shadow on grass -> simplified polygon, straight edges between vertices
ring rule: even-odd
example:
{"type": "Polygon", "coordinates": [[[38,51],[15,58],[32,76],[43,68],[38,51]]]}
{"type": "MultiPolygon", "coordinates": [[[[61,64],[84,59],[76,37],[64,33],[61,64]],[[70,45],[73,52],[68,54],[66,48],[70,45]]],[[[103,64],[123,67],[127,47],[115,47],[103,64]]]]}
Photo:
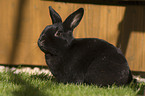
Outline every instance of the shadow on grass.
{"type": "Polygon", "coordinates": [[[22,86],[17,90],[15,90],[11,93],[15,96],[51,96],[47,93],[48,94],[43,93],[45,92],[44,89],[46,90],[47,88],[51,88],[51,85],[53,84],[46,84],[49,86],[44,85],[46,86],[43,86],[43,88],[38,87],[40,86],[35,86],[35,82],[34,84],[32,84],[33,80],[38,79],[40,79],[44,81],[49,79],[54,77],[49,77],[48,79],[48,75],[41,74],[39,75],[34,75],[23,78],[23,75],[21,74],[14,74],[13,72],[9,71],[8,73],[10,77],[9,82],[14,83],[12,84],[22,86]]]}
{"type": "MultiPolygon", "coordinates": [[[[134,90],[134,91],[138,90],[138,95],[142,95],[141,96],[144,94],[144,96],[145,96],[145,83],[138,83],[134,81],[132,81],[132,83],[128,85],[126,85],[123,87],[128,86],[134,90]]],[[[39,79],[44,81],[45,80],[51,80],[51,83],[56,83],[57,82],[55,78],[56,77],[50,76],[47,74],[41,74],[39,75],[31,75],[30,77],[34,79],[39,79]]],[[[95,86],[97,85],[93,85],[83,84],[86,85],[91,86],[95,86]]],[[[108,88],[108,86],[104,87],[102,88],[108,88]]],[[[71,82],[70,84],[72,84],[71,82]]],[[[112,86],[114,86],[113,84],[112,86]]],[[[67,82],[67,84],[68,84],[68,83],[67,82]]],[[[65,84],[64,83],[64,85],[65,85],[65,84]]],[[[78,83],[78,85],[79,85],[79,84],[78,83]]],[[[118,87],[119,87],[119,86],[118,85],[118,87]]]]}
{"type": "Polygon", "coordinates": [[[50,80],[52,82],[56,82],[56,80],[54,76],[50,76],[47,74],[42,74],[44,73],[41,74],[37,75],[39,74],[33,75],[31,75],[30,78],[35,79],[46,80],[50,80]]]}
{"type": "Polygon", "coordinates": [[[145,96],[145,84],[141,86],[139,91],[138,94],[139,95],[145,96]]]}
{"type": "Polygon", "coordinates": [[[144,82],[140,83],[139,83],[135,81],[131,82],[129,85],[125,85],[131,88],[135,91],[138,93],[135,95],[140,96],[145,96],[145,83],[144,82]]]}

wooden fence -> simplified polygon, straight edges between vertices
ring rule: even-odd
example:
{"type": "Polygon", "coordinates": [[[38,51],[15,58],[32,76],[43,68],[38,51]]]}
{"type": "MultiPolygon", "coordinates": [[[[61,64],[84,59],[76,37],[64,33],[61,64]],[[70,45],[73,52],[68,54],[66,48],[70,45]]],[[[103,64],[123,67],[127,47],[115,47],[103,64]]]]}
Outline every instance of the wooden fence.
{"type": "Polygon", "coordinates": [[[70,14],[74,11],[81,7],[83,7],[85,11],[84,16],[81,22],[78,27],[74,31],[74,36],[77,38],[101,38],[111,43],[116,46],[121,48],[127,59],[130,67],[134,71],[145,71],[145,43],[144,45],[145,39],[145,6],[141,5],[140,6],[132,5],[121,6],[109,5],[87,4],[68,3],[60,2],[47,1],[35,0],[0,0],[0,64],[5,64],[20,65],[18,64],[27,65],[46,65],[44,55],[39,49],[37,45],[37,41],[40,34],[46,25],[51,25],[51,20],[48,11],[48,6],[52,6],[61,16],[63,20],[70,14]]]}

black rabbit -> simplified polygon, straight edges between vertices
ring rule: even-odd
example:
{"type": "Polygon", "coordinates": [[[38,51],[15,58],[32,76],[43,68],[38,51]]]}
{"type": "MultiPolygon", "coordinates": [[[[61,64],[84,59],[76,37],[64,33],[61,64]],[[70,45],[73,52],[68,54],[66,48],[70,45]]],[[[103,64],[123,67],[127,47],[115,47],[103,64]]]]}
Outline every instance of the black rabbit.
{"type": "Polygon", "coordinates": [[[132,75],[129,68],[128,64],[124,56],[119,48],[117,48],[111,44],[103,40],[95,38],[87,38],[75,39],[73,36],[73,29],[78,25],[82,18],[83,17],[84,9],[82,8],[79,9],[73,13],[63,22],[62,22],[61,18],[57,12],[51,7],[49,7],[51,17],[53,25],[46,26],[46,27],[41,34],[38,41],[38,45],[40,48],[45,54],[45,56],[46,62],[50,70],[55,77],[58,82],[69,83],[78,83],[95,84],[100,86],[104,86],[111,85],[115,83],[117,85],[122,85],[130,83],[132,80],[132,75]]]}

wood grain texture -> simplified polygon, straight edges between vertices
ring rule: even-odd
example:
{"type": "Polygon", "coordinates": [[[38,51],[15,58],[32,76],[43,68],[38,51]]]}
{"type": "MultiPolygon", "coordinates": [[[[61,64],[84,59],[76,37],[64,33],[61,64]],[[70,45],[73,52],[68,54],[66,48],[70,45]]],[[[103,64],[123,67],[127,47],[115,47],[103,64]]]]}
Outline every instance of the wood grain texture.
{"type": "Polygon", "coordinates": [[[46,65],[44,55],[40,50],[37,45],[37,41],[40,34],[46,25],[51,25],[51,20],[49,15],[48,6],[51,6],[61,15],[63,22],[67,16],[79,8],[83,7],[85,11],[84,16],[78,27],[74,30],[74,34],[75,38],[100,38],[105,40],[116,46],[121,48],[127,59],[131,70],[136,71],[145,71],[145,43],[144,45],[145,39],[145,6],[119,6],[101,5],[87,4],[83,4],[56,2],[49,1],[31,0],[0,0],[0,29],[0,64],[10,64],[17,65],[21,64],[26,65],[46,65]]]}

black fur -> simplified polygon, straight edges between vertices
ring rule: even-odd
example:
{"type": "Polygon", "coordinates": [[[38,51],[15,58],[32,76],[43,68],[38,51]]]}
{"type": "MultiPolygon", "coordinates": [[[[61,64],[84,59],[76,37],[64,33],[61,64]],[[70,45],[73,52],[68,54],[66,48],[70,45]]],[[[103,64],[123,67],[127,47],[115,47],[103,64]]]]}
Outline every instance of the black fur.
{"type": "Polygon", "coordinates": [[[73,38],[73,29],[78,25],[82,18],[84,12],[83,8],[78,9],[78,10],[73,13],[63,22],[62,22],[61,18],[57,12],[49,6],[50,14],[50,15],[52,19],[53,25],[46,26],[46,27],[41,34],[39,39],[38,41],[38,45],[40,48],[45,54],[45,56],[46,62],[49,68],[52,73],[56,78],[58,82],[69,83],[80,83],[95,84],[101,86],[111,85],[115,83],[117,85],[122,85],[130,83],[132,80],[132,75],[129,68],[128,64],[125,58],[120,49],[115,47],[111,44],[103,40],[95,38],[91,38],[77,39],[73,38]]]}

